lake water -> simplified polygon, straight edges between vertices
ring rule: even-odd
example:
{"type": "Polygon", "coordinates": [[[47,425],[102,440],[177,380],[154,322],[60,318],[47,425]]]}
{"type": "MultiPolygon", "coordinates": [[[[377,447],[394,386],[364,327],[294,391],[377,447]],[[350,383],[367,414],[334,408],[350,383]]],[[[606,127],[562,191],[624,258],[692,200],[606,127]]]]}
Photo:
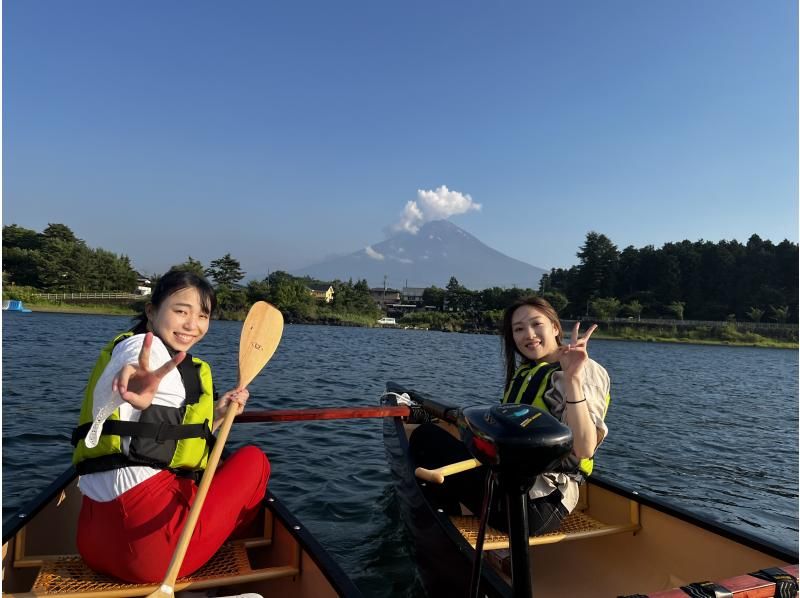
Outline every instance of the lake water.
{"type": "MultiPolygon", "coordinates": [[[[591,340],[590,355],[605,366],[612,377],[612,400],[607,419],[610,431],[596,460],[596,471],[639,492],[659,496],[691,511],[796,549],[798,544],[798,351],[591,340]]],[[[409,550],[410,542],[401,523],[384,452],[380,419],[234,425],[229,444],[257,443],[272,461],[271,487],[327,548],[367,596],[424,597],[409,550]]],[[[288,325],[275,356],[251,386],[250,409],[377,405],[386,380],[393,380],[459,405],[489,404],[499,400],[502,378],[499,337],[407,330],[288,325]]],[[[127,317],[3,313],[2,377],[3,479],[2,493],[4,518],[39,492],[71,463],[70,437],[88,375],[102,345],[130,325],[127,317]]],[[[208,336],[198,345],[196,354],[213,364],[216,388],[223,391],[235,385],[240,322],[213,322],[208,336]]]]}

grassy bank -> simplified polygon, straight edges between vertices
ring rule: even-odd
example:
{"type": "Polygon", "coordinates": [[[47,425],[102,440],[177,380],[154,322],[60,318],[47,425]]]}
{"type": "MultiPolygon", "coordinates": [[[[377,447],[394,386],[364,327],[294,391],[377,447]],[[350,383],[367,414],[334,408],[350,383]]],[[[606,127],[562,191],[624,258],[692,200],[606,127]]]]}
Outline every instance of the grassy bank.
{"type": "Polygon", "coordinates": [[[30,309],[34,312],[69,313],[78,314],[107,315],[117,315],[133,317],[138,314],[137,310],[129,306],[117,305],[83,305],[56,303],[29,303],[25,302],[25,307],[30,309]]]}
{"type": "Polygon", "coordinates": [[[741,346],[798,350],[798,341],[792,341],[768,338],[754,333],[740,333],[734,330],[734,334],[727,334],[723,337],[694,330],[683,331],[679,334],[666,330],[625,330],[621,331],[613,330],[599,330],[591,337],[606,340],[622,340],[646,342],[674,343],[712,345],[741,346]]]}
{"type": "MultiPolygon", "coordinates": [[[[131,305],[101,304],[90,305],[25,301],[24,306],[35,312],[67,313],[76,314],[99,315],[118,315],[132,317],[138,315],[139,309],[131,305]]],[[[355,313],[342,313],[329,310],[319,310],[316,314],[308,315],[289,313],[284,314],[287,323],[370,327],[376,325],[377,318],[367,315],[355,313]]],[[[219,314],[219,320],[243,321],[248,313],[245,309],[236,311],[227,311],[219,314]]]]}
{"type": "MultiPolygon", "coordinates": [[[[788,338],[771,338],[752,332],[740,331],[730,322],[719,326],[690,328],[602,325],[592,337],[598,339],[649,342],[761,347],[798,350],[797,332],[790,332],[788,338]]],[[[398,326],[420,327],[439,331],[490,334],[497,334],[493,314],[472,318],[450,313],[433,312],[409,314],[398,320],[398,326]]],[[[328,310],[320,310],[313,315],[285,314],[287,323],[319,325],[372,327],[377,326],[375,317],[356,313],[341,313],[328,310]]],[[[79,305],[59,303],[26,302],[25,306],[36,312],[73,313],[77,314],[135,316],[139,312],[132,306],[102,304],[94,305],[79,305]]],[[[222,319],[243,321],[246,315],[245,311],[222,314],[222,319]]]]}

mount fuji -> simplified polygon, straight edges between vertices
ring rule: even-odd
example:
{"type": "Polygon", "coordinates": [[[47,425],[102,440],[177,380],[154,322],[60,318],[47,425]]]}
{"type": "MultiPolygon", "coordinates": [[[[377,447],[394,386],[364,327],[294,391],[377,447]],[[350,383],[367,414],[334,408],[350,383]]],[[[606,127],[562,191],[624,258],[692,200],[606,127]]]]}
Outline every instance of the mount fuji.
{"type": "Polygon", "coordinates": [[[399,288],[404,286],[419,287],[437,286],[444,288],[452,275],[466,288],[476,290],[497,286],[502,287],[538,288],[539,279],[546,270],[510,257],[486,245],[469,233],[447,220],[436,220],[424,224],[416,234],[401,232],[379,243],[348,255],[330,259],[292,272],[296,276],[309,276],[322,280],[366,279],[371,287],[383,286],[385,278],[390,287],[399,288]]]}

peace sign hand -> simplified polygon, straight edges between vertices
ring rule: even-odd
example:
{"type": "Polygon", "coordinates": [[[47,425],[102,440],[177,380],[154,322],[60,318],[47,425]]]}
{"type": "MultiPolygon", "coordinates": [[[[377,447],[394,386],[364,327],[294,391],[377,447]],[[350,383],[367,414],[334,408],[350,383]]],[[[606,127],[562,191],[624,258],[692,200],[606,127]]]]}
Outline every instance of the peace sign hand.
{"type": "Polygon", "coordinates": [[[123,400],[129,403],[135,408],[141,410],[147,408],[152,402],[161,380],[181,363],[186,356],[186,352],[179,352],[170,360],[154,371],[150,371],[150,352],[154,334],[147,332],[138,359],[138,365],[128,364],[122,367],[112,381],[112,391],[118,392],[123,400]]]}
{"type": "Polygon", "coordinates": [[[583,337],[579,337],[580,322],[576,322],[573,328],[570,343],[559,348],[558,353],[559,361],[562,371],[566,377],[581,380],[584,365],[588,359],[588,342],[593,332],[597,329],[597,325],[591,325],[583,337]]]}

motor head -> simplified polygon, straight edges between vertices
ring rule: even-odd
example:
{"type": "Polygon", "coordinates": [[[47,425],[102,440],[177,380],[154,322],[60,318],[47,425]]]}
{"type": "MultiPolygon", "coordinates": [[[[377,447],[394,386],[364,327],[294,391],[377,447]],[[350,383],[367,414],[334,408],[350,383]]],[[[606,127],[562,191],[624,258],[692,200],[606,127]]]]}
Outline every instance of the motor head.
{"type": "Polygon", "coordinates": [[[501,479],[527,490],[538,475],[553,468],[572,449],[573,437],[569,427],[561,423],[546,411],[529,405],[517,404],[500,404],[487,407],[470,407],[463,410],[459,418],[459,426],[462,440],[474,457],[497,473],[501,479]]]}

